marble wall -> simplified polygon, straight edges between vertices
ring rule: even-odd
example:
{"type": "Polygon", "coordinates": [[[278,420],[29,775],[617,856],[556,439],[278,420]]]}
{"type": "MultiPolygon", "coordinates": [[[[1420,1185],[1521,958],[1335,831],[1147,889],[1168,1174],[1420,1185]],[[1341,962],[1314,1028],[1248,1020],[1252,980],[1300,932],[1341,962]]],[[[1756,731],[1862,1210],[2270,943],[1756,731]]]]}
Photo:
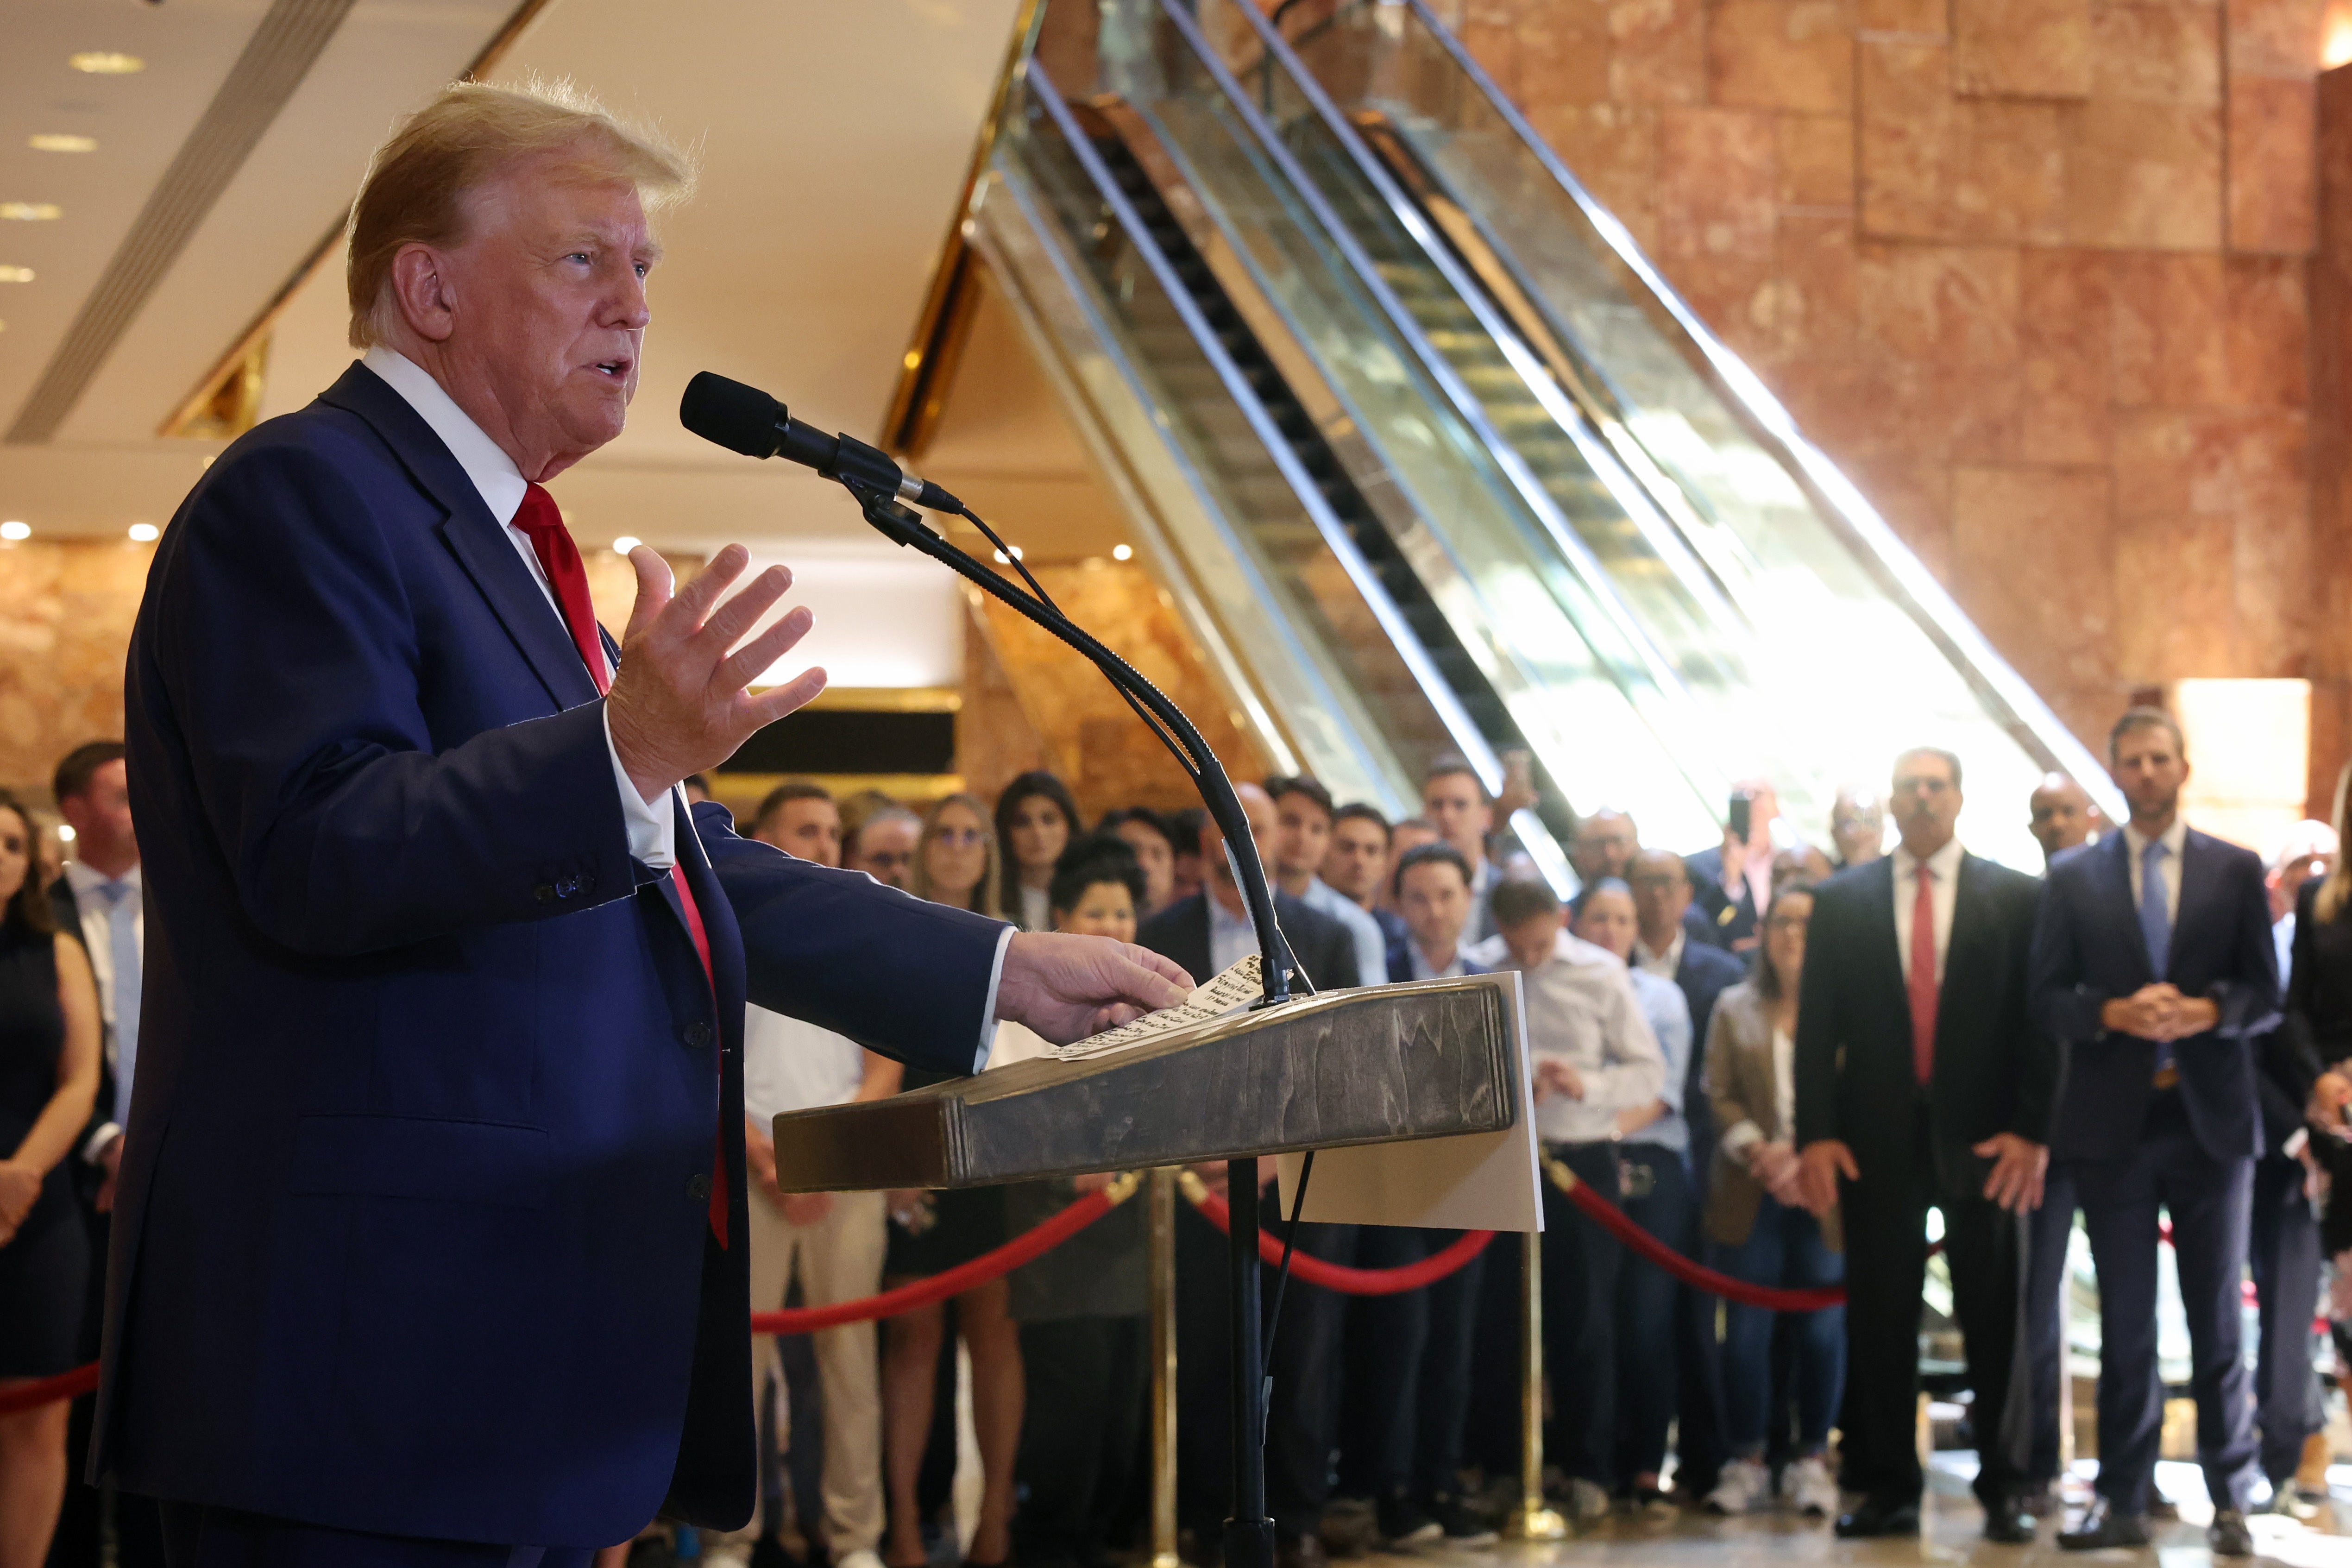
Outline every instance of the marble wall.
{"type": "Polygon", "coordinates": [[[2315,235],[2315,113],[2322,0],[1450,0],[1439,8],[1580,177],[1624,220],[1670,279],[1846,469],[2000,649],[2095,748],[2130,692],[2185,677],[2307,676],[2318,682],[2313,770],[2322,807],[2344,753],[2347,651],[2320,627],[2346,553],[2315,548],[2312,504],[2309,261],[2315,235]]]}
{"type": "Polygon", "coordinates": [[[125,652],[153,547],[120,541],[34,541],[0,542],[0,784],[30,804],[47,806],[53,767],[67,752],[86,740],[120,736],[122,724],[122,681],[125,652]]]}

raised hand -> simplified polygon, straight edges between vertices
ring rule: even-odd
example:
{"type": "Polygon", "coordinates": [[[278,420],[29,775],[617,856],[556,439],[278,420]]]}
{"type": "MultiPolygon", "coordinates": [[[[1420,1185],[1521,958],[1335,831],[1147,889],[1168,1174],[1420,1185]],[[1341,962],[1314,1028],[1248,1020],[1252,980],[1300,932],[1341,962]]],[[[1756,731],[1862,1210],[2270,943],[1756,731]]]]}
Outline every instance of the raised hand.
{"type": "Polygon", "coordinates": [[[813,624],[810,611],[798,606],[739,649],[735,646],[790,587],[793,577],[787,567],[771,567],[722,604],[719,596],[749,564],[749,552],[730,543],[686,588],[675,590],[669,565],[651,547],[640,545],[629,554],[637,577],[637,595],[623,640],[622,661],[607,698],[607,717],[614,751],[642,798],[654,802],[684,777],[721,764],[755,731],[802,707],[824,688],[825,671],[814,668],[755,697],[748,691],[749,683],[797,644],[813,624]]]}
{"type": "Polygon", "coordinates": [[[1025,1025],[1051,1043],[1067,1043],[1118,1026],[1144,1014],[1181,1003],[1194,983],[1177,963],[1141,947],[1100,937],[1062,933],[1016,932],[1007,947],[998,991],[998,1018],[1025,1025]]]}

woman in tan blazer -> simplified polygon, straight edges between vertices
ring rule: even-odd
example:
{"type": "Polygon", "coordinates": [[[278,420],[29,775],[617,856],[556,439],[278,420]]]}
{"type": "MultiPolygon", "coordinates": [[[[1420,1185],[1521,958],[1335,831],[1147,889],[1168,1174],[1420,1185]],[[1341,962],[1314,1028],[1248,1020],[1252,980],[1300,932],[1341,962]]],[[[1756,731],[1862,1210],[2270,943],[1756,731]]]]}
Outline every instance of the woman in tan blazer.
{"type": "MultiPolygon", "coordinates": [[[[1716,1268],[1745,1281],[1771,1287],[1809,1288],[1838,1284],[1844,1277],[1837,1212],[1817,1218],[1801,1205],[1794,1137],[1793,1042],[1806,930],[1813,901],[1810,882],[1781,888],[1769,905],[1756,973],[1722,993],[1713,1015],[1706,1051],[1706,1079],[1718,1136],[1704,1225],[1716,1268]]],[[[1727,1462],[1706,1504],[1716,1513],[1745,1513],[1769,1502],[1772,1486],[1762,1458],[1769,1418],[1774,1311],[1727,1302],[1723,1363],[1727,1462]]],[[[1800,1415],[1799,1459],[1784,1470],[1780,1495],[1809,1516],[1834,1517],[1840,1509],[1839,1491],[1822,1457],[1842,1394],[1844,1366],[1843,1308],[1803,1314],[1794,1380],[1800,1415]]]]}

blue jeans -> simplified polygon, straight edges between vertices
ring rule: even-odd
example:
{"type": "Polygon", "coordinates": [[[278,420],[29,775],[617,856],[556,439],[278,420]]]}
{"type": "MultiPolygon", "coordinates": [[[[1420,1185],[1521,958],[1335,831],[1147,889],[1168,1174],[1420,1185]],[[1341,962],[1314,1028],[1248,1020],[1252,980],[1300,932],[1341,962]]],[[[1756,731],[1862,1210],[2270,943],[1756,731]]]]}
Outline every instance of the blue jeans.
{"type": "MultiPolygon", "coordinates": [[[[1661,1470],[1680,1394],[1676,1282],[1662,1268],[1628,1254],[1619,1277],[1616,1295],[1619,1444],[1616,1472],[1622,1481],[1661,1470]]],[[[1680,1152],[1654,1143],[1631,1142],[1620,1144],[1621,1206],[1642,1228],[1684,1255],[1690,1254],[1695,1210],[1689,1178],[1680,1152]]]]}
{"type": "MultiPolygon", "coordinates": [[[[1824,1245],[1817,1220],[1802,1208],[1786,1207],[1765,1195],[1747,1241],[1737,1246],[1715,1245],[1714,1268],[1745,1282],[1778,1288],[1809,1289],[1839,1285],[1844,1278],[1844,1258],[1824,1245]]],[[[1727,1449],[1734,1458],[1759,1458],[1764,1451],[1771,1403],[1771,1346],[1777,1312],[1761,1308],[1727,1302],[1727,1327],[1723,1354],[1727,1449]]],[[[1845,1368],[1844,1310],[1841,1305],[1800,1315],[1794,1384],[1799,1412],[1800,1453],[1822,1452],[1839,1411],[1845,1368]]]]}

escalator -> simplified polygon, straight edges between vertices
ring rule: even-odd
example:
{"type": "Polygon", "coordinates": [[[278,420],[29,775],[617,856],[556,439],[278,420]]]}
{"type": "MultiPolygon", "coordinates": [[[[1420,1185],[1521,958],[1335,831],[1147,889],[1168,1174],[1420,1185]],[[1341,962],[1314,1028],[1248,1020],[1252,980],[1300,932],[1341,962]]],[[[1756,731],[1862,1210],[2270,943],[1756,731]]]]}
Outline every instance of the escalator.
{"type": "MultiPolygon", "coordinates": [[[[1270,748],[1348,795],[1409,810],[1421,770],[1440,752],[1459,752],[1496,785],[1507,752],[1530,753],[1541,791],[1511,826],[1539,868],[1565,887],[1562,839],[1575,815],[1606,804],[1635,808],[1649,842],[1709,842],[1735,779],[1769,776],[1798,822],[1822,823],[1841,784],[1880,779],[1894,751],[1926,738],[1961,752],[1979,787],[2019,799],[2053,767],[2103,784],[2089,759],[1885,530],[1532,137],[1418,0],[1328,5],[1312,17],[1223,0],[1104,0],[1089,79],[1061,82],[1033,58],[1005,91],[961,232],[1004,294],[1134,523],[1150,565],[1270,748]]],[[[2031,842],[1972,821],[1971,842],[2007,859],[2032,859],[2031,842]]]]}

